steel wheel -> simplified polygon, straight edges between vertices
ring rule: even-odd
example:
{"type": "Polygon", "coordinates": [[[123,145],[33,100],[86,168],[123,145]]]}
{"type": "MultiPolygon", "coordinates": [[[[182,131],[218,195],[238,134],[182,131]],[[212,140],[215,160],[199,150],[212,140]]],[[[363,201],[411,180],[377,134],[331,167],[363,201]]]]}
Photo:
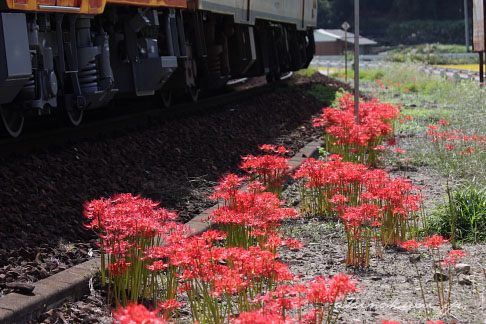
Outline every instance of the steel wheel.
{"type": "Polygon", "coordinates": [[[187,88],[190,97],[193,102],[197,102],[198,101],[199,93],[200,92],[198,88],[193,86],[187,88]]]}
{"type": "Polygon", "coordinates": [[[22,132],[24,124],[25,119],[23,114],[22,107],[17,105],[0,105],[0,114],[3,124],[3,131],[7,136],[15,138],[20,136],[22,132]]]}
{"type": "Polygon", "coordinates": [[[75,127],[80,125],[83,119],[84,114],[84,110],[79,109],[71,106],[72,107],[68,107],[64,108],[67,119],[67,120],[70,125],[75,126],[75,127]]]}
{"type": "Polygon", "coordinates": [[[170,108],[172,104],[172,91],[170,90],[162,90],[161,93],[162,102],[164,107],[166,108],[170,108]]]}

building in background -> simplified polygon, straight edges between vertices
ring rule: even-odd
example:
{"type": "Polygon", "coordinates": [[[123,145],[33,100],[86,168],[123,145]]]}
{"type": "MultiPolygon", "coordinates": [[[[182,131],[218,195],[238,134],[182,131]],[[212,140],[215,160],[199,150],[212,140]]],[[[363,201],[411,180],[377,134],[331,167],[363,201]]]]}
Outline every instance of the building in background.
{"type": "MultiPolygon", "coordinates": [[[[340,29],[316,29],[314,32],[314,36],[316,44],[316,55],[320,56],[331,55],[343,55],[345,48],[345,31],[340,29]]],[[[359,40],[360,46],[360,54],[371,54],[374,46],[376,46],[377,42],[367,38],[360,36],[359,40]]],[[[347,47],[348,51],[354,51],[354,34],[348,31],[347,36],[347,47]]]]}

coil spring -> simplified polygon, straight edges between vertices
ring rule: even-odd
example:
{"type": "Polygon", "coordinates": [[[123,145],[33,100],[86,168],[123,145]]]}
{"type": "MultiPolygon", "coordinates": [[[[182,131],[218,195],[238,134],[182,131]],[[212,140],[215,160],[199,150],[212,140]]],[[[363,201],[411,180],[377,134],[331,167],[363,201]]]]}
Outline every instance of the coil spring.
{"type": "Polygon", "coordinates": [[[96,59],[91,60],[80,72],[79,70],[78,76],[83,93],[95,93],[98,89],[98,73],[96,59]]]}

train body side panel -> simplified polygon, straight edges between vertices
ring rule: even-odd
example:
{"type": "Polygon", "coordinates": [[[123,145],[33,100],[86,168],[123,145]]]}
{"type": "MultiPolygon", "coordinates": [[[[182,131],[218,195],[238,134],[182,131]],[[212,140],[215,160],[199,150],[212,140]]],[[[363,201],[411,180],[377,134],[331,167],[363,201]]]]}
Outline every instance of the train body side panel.
{"type": "Polygon", "coordinates": [[[6,0],[8,8],[16,10],[42,12],[60,12],[67,13],[90,14],[99,14],[103,13],[106,4],[129,5],[147,7],[162,7],[187,8],[187,0],[56,0],[6,0]]]}
{"type": "Polygon", "coordinates": [[[32,0],[6,0],[6,3],[9,9],[26,11],[41,12],[60,12],[67,13],[90,14],[101,14],[104,10],[106,4],[106,0],[56,0],[32,0]]]}
{"type": "Polygon", "coordinates": [[[108,4],[131,5],[135,6],[150,7],[162,7],[183,8],[187,8],[187,0],[106,0],[108,4]]]}
{"type": "Polygon", "coordinates": [[[256,19],[260,19],[292,24],[296,25],[297,29],[303,30],[316,25],[317,13],[317,0],[199,0],[195,6],[196,9],[204,10],[224,14],[233,15],[236,23],[241,23],[254,25],[256,19]]]}

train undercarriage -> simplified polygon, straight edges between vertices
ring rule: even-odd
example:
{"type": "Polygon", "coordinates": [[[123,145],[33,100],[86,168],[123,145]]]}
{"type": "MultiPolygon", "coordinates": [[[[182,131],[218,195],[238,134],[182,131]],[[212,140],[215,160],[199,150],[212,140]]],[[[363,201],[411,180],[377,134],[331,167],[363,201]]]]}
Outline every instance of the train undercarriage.
{"type": "Polygon", "coordinates": [[[86,111],[106,106],[112,99],[130,96],[155,96],[162,106],[170,106],[173,96],[183,93],[197,102],[199,91],[209,91],[222,88],[232,78],[250,77],[266,75],[269,82],[277,80],[282,73],[307,67],[314,53],[314,43],[312,30],[297,30],[296,25],[258,20],[252,25],[235,23],[232,16],[197,10],[186,10],[170,8],[140,8],[132,6],[110,5],[99,15],[84,15],[61,12],[32,13],[14,12],[0,12],[0,115],[5,135],[18,138],[24,128],[25,116],[29,114],[42,115],[62,113],[69,124],[75,126],[80,124],[86,111]]]}

